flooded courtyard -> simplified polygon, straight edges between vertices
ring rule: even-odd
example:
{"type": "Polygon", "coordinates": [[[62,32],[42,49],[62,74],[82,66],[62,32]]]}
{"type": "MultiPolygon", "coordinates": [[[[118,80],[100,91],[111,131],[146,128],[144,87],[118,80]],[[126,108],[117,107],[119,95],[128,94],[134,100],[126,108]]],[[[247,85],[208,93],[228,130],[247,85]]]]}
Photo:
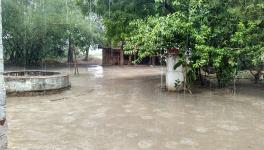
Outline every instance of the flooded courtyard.
{"type": "MultiPolygon", "coordinates": [[[[264,88],[251,86],[250,89],[246,86],[238,88],[236,97],[230,92],[218,90],[198,89],[192,95],[180,93],[167,92],[160,89],[161,68],[157,67],[107,67],[103,68],[98,66],[89,68],[85,67],[80,68],[80,76],[73,76],[73,69],[70,77],[72,88],[69,90],[59,94],[33,97],[11,97],[7,98],[8,135],[9,145],[9,149],[14,150],[133,150],[139,150],[143,149],[156,150],[257,150],[262,150],[264,146],[264,88]]],[[[69,69],[61,69],[58,71],[69,72],[69,69]]]]}

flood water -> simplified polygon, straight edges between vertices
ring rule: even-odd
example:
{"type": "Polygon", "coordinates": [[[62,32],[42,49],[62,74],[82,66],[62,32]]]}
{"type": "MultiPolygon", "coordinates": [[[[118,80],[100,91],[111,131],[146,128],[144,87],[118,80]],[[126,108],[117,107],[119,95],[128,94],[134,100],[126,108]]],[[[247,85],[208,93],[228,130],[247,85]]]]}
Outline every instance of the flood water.
{"type": "MultiPolygon", "coordinates": [[[[11,97],[7,98],[7,112],[9,132],[9,149],[14,150],[139,150],[143,149],[156,150],[256,150],[263,150],[264,146],[264,88],[260,86],[239,86],[236,97],[231,93],[224,90],[197,89],[192,95],[179,93],[167,92],[160,89],[160,67],[94,67],[88,68],[84,67],[80,69],[80,76],[72,76],[74,70],[71,70],[71,77],[72,89],[59,94],[33,97],[11,97]]],[[[60,71],[69,72],[69,69],[60,69],[60,71]]]]}

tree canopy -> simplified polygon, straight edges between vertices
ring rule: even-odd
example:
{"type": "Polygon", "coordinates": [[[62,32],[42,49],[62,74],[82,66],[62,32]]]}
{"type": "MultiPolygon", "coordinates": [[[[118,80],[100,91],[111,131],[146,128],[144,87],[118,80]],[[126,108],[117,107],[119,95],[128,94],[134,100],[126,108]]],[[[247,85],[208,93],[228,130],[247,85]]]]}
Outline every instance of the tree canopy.
{"type": "MultiPolygon", "coordinates": [[[[6,61],[15,64],[39,64],[44,58],[65,56],[68,52],[69,59],[71,55],[71,48],[76,47],[81,50],[87,51],[92,43],[103,43],[104,46],[115,47],[120,46],[125,48],[127,54],[137,54],[139,59],[149,56],[158,55],[165,52],[169,49],[177,47],[180,51],[180,62],[186,65],[186,52],[191,50],[191,55],[188,59],[188,63],[190,75],[195,76],[189,79],[195,79],[197,70],[207,70],[212,68],[216,74],[219,87],[223,87],[237,75],[237,71],[241,69],[249,69],[257,81],[263,69],[264,42],[264,2],[260,0],[3,0],[3,32],[6,61]]],[[[181,64],[175,64],[176,67],[181,64]]]]}
{"type": "Polygon", "coordinates": [[[68,52],[69,42],[74,43],[74,46],[85,51],[90,45],[92,41],[97,42],[101,42],[101,29],[97,27],[96,22],[84,16],[74,0],[3,0],[3,34],[4,44],[5,60],[9,63],[17,65],[22,65],[29,66],[37,64],[41,64],[42,61],[48,58],[64,57],[68,52]]]}
{"type": "MultiPolygon", "coordinates": [[[[190,60],[193,70],[204,67],[212,67],[216,71],[219,87],[225,86],[229,81],[233,79],[236,74],[238,68],[242,66],[241,62],[245,61],[252,66],[263,66],[263,38],[264,33],[263,30],[263,10],[264,2],[260,1],[246,1],[248,2],[237,0],[209,0],[173,0],[169,1],[172,5],[174,11],[167,14],[162,14],[157,12],[155,16],[150,16],[145,19],[141,19],[133,20],[130,24],[134,29],[126,40],[127,42],[125,49],[130,53],[138,53],[140,57],[143,57],[157,53],[161,50],[166,50],[176,46],[183,53],[190,49],[192,52],[192,56],[190,60]]],[[[180,55],[184,61],[185,59],[185,55],[180,55]]]]}

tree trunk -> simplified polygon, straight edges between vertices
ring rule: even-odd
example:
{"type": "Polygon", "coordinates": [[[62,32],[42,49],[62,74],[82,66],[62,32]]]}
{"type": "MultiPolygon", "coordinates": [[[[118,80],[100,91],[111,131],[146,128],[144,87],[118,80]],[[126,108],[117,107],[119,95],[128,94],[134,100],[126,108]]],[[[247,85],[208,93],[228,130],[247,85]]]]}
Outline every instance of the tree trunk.
{"type": "MultiPolygon", "coordinates": [[[[5,108],[6,108],[5,95],[6,97],[4,82],[3,71],[4,73],[4,66],[3,51],[2,34],[2,16],[0,13],[0,21],[1,19],[0,26],[0,60],[0,149],[2,150],[6,150],[7,148],[7,130],[6,115],[5,108]]],[[[2,1],[0,0],[0,12],[2,12],[2,7],[1,3],[2,1]]]]}
{"type": "Polygon", "coordinates": [[[200,83],[203,87],[205,84],[204,85],[204,80],[202,74],[201,68],[199,68],[198,71],[198,75],[200,82],[200,83]]]}
{"type": "Polygon", "coordinates": [[[77,63],[77,57],[76,50],[73,46],[72,51],[73,49],[74,59],[74,63],[75,73],[73,74],[78,75],[79,75],[78,63],[77,65],[78,61],[77,63]]]}
{"type": "Polygon", "coordinates": [[[155,66],[155,62],[156,60],[155,56],[149,56],[149,65],[155,66]]]}
{"type": "Polygon", "coordinates": [[[148,65],[152,65],[152,58],[153,57],[149,56],[148,65]]]}
{"type": "Polygon", "coordinates": [[[256,81],[253,83],[257,84],[258,84],[258,83],[260,79],[261,78],[257,75],[253,77],[256,78],[254,80],[256,81]]]}
{"type": "Polygon", "coordinates": [[[134,61],[138,60],[137,59],[137,54],[134,54],[134,61]]]}
{"type": "Polygon", "coordinates": [[[155,66],[156,58],[157,57],[153,56],[151,58],[152,62],[152,66],[155,66]]]}
{"type": "Polygon", "coordinates": [[[124,46],[124,42],[122,41],[121,45],[120,54],[120,64],[121,66],[124,65],[124,49],[123,51],[124,46]]]}
{"type": "Polygon", "coordinates": [[[259,81],[261,76],[261,72],[259,71],[255,74],[254,75],[255,84],[258,84],[259,81]]]}
{"type": "Polygon", "coordinates": [[[88,61],[89,53],[89,49],[90,48],[86,49],[86,52],[84,61],[88,61]]]}
{"type": "Polygon", "coordinates": [[[67,62],[71,64],[72,62],[73,64],[73,56],[72,45],[72,41],[71,36],[70,34],[68,41],[69,39],[68,53],[68,58],[67,62]]]}
{"type": "Polygon", "coordinates": [[[129,55],[129,60],[128,65],[131,65],[132,63],[132,55],[129,55]]]}

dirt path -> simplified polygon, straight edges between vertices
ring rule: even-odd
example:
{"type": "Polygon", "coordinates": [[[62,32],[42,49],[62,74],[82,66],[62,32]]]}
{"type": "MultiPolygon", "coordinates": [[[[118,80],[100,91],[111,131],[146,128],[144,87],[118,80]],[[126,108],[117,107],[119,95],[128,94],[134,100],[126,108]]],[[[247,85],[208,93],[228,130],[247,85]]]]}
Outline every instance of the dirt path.
{"type": "MultiPolygon", "coordinates": [[[[204,90],[192,95],[184,95],[175,93],[163,92],[159,89],[160,83],[160,68],[146,67],[109,67],[107,68],[96,67],[92,68],[81,68],[81,75],[78,77],[71,76],[72,89],[57,95],[49,95],[41,97],[23,97],[17,98],[13,97],[7,99],[7,111],[9,127],[9,148],[12,150],[139,150],[143,149],[156,150],[167,150],[171,149],[178,150],[262,150],[264,146],[264,91],[260,89],[241,89],[237,96],[204,90]]],[[[68,72],[65,68],[63,71],[68,72]]]]}

